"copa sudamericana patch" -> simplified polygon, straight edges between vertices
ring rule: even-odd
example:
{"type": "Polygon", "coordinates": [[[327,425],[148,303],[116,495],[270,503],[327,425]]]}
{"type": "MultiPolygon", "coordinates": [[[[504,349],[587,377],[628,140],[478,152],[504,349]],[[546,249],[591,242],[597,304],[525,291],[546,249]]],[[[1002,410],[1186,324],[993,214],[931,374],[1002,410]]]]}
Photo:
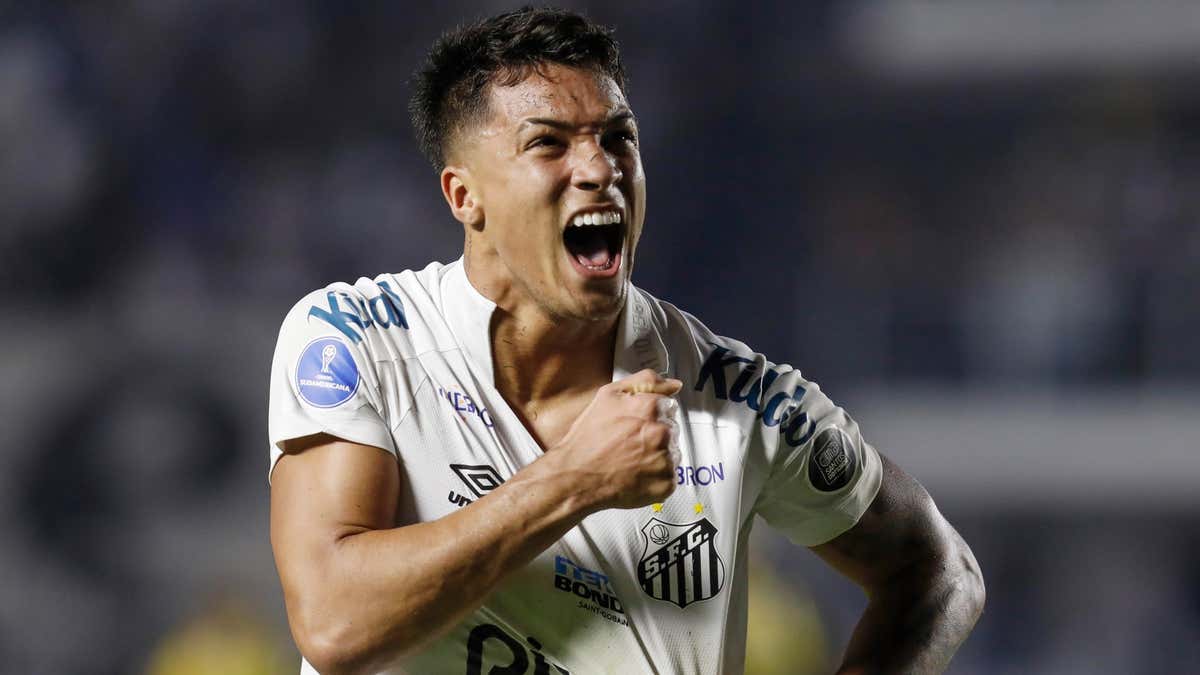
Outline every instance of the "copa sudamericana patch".
{"type": "Polygon", "coordinates": [[[856,457],[848,438],[842,430],[836,427],[830,427],[818,433],[814,440],[808,464],[808,474],[810,482],[818,491],[833,492],[846,486],[854,475],[856,467],[856,457]]]}
{"type": "Polygon", "coordinates": [[[305,347],[297,364],[296,373],[298,392],[305,402],[320,408],[331,408],[342,404],[349,400],[357,390],[361,381],[356,364],[347,346],[339,338],[327,338],[315,339],[305,347]]]}

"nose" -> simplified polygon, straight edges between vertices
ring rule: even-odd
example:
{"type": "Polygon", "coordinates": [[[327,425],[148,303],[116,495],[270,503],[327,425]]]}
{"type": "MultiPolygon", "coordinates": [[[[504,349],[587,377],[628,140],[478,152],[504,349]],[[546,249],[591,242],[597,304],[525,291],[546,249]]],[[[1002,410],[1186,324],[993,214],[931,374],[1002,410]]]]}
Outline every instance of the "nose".
{"type": "Polygon", "coordinates": [[[582,190],[594,192],[603,192],[621,180],[622,174],[615,157],[598,144],[588,144],[579,148],[577,152],[577,160],[574,167],[572,182],[575,187],[582,190]]]}

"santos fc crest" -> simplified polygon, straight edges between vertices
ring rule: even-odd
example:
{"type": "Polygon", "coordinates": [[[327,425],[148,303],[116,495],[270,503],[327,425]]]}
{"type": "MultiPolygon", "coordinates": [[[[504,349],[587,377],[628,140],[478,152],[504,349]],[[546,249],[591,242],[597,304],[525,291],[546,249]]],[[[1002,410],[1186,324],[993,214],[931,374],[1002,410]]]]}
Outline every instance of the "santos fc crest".
{"type": "Polygon", "coordinates": [[[637,576],[642,589],[653,598],[673,603],[682,609],[690,604],[711,598],[722,589],[725,573],[723,562],[717,552],[715,541],[717,530],[706,518],[684,525],[671,524],[653,518],[640,530],[646,543],[646,550],[638,565],[637,576]]]}

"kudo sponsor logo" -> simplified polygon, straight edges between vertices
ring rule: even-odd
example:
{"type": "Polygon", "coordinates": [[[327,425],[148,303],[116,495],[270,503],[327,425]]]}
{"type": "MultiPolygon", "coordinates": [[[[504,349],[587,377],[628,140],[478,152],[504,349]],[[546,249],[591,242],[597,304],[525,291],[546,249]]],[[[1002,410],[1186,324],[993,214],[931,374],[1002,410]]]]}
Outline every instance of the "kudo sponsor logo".
{"type": "Polygon", "coordinates": [[[773,384],[784,373],[769,366],[764,359],[749,358],[732,353],[728,348],[715,345],[701,367],[694,387],[694,391],[703,391],[710,386],[715,398],[743,404],[754,411],[765,427],[779,427],[781,439],[791,447],[799,447],[811,439],[816,425],[799,407],[806,392],[804,385],[796,385],[792,391],[781,390],[767,396],[773,384]],[[732,380],[727,378],[732,373],[732,380]]]}
{"type": "Polygon", "coordinates": [[[308,313],[309,318],[316,318],[330,325],[356,344],[363,339],[362,331],[373,326],[384,328],[399,327],[409,329],[403,301],[386,280],[377,283],[380,294],[366,299],[354,297],[343,291],[326,291],[326,304],[311,306],[308,313]]]}

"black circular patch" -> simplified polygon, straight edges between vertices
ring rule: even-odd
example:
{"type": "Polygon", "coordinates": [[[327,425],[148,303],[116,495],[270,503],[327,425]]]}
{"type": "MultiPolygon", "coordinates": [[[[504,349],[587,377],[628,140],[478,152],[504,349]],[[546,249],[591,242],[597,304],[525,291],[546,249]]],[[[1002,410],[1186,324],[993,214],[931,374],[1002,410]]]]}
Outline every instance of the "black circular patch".
{"type": "Polygon", "coordinates": [[[808,473],[810,481],[817,490],[827,492],[839,490],[847,485],[855,472],[855,454],[848,445],[848,440],[839,429],[831,427],[819,433],[814,441],[808,464],[808,473]]]}

